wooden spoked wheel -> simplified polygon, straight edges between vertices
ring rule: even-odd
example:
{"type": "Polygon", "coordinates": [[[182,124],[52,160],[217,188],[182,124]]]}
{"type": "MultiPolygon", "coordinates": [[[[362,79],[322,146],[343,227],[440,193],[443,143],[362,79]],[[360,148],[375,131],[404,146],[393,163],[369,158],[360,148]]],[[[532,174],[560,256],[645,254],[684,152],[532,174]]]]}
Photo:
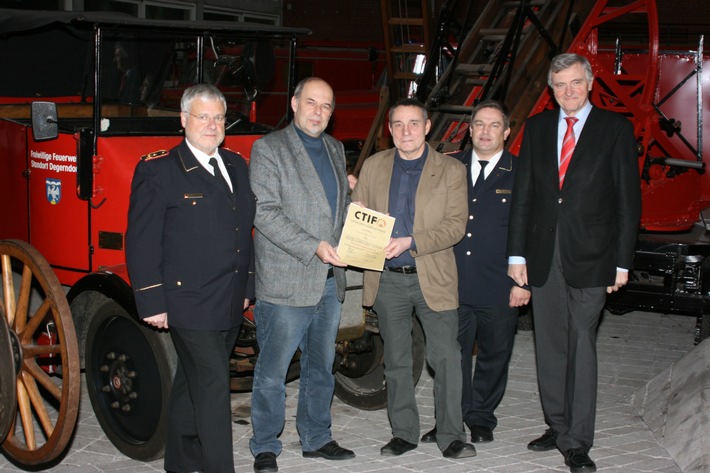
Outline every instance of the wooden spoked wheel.
{"type": "MultiPolygon", "coordinates": [[[[56,459],[64,450],[70,440],[77,417],[80,394],[80,364],[77,340],[71,313],[62,287],[52,269],[44,258],[34,247],[22,241],[0,240],[0,260],[2,272],[2,313],[7,329],[11,355],[10,363],[6,360],[7,350],[3,345],[4,337],[0,334],[0,365],[13,367],[15,394],[0,401],[16,403],[16,408],[4,405],[0,410],[7,431],[1,446],[8,456],[23,465],[40,465],[56,459]]],[[[6,368],[2,368],[2,391],[6,390],[6,368]]]]}

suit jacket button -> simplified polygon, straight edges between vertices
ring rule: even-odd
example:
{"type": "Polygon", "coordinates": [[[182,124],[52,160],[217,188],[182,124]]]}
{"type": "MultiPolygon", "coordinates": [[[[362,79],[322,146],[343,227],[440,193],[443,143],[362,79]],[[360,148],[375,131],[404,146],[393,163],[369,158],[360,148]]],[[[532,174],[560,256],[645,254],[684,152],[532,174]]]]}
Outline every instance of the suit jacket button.
{"type": "Polygon", "coordinates": [[[470,237],[473,235],[471,233],[467,233],[467,237],[471,238],[470,237]]]}
{"type": "Polygon", "coordinates": [[[467,251],[466,254],[467,255],[471,255],[471,251],[467,251]]]}
{"type": "Polygon", "coordinates": [[[562,204],[563,202],[563,198],[559,198],[558,201],[559,204],[562,204]]]}
{"type": "Polygon", "coordinates": [[[473,220],[474,218],[473,214],[472,216],[471,214],[469,217],[469,220],[473,220]]]}
{"type": "Polygon", "coordinates": [[[177,281],[176,285],[179,286],[181,286],[182,282],[181,284],[181,281],[177,281]]]}

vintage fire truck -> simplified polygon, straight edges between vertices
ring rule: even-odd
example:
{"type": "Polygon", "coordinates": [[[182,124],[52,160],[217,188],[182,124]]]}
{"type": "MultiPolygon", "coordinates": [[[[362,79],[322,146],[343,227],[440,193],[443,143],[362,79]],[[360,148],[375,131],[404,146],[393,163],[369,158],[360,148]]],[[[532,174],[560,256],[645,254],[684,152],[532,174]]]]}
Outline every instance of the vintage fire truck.
{"type": "MultiPolygon", "coordinates": [[[[91,405],[108,438],[127,456],[147,461],[162,456],[175,353],[168,333],[156,331],[139,322],[125,265],[124,242],[131,177],[141,155],[175,146],[183,138],[179,117],[179,99],[186,86],[203,82],[216,83],[228,97],[227,132],[224,145],[248,158],[253,142],[289,118],[289,97],[297,79],[314,73],[334,53],[326,48],[304,48],[304,61],[297,62],[297,42],[309,30],[224,22],[186,22],[152,21],[116,14],[0,10],[0,55],[9,66],[0,73],[0,198],[3,217],[0,221],[0,260],[2,267],[2,291],[0,309],[0,443],[5,454],[21,465],[51,465],[66,448],[78,413],[80,369],[84,369],[91,405]]],[[[370,350],[376,333],[351,345],[365,334],[365,315],[360,303],[361,274],[351,270],[339,337],[339,380],[361,375],[371,368],[359,366],[356,351],[370,350]]],[[[232,390],[249,390],[258,350],[253,320],[248,312],[231,361],[232,390]]],[[[339,101],[340,122],[330,131],[344,140],[361,141],[370,127],[358,99],[339,101]],[[360,122],[361,136],[350,122],[360,122]],[[356,120],[347,120],[349,105],[356,120]]],[[[372,97],[372,74],[381,72],[383,64],[363,49],[355,62],[364,80],[354,83],[352,59],[336,54],[356,97],[372,97]]],[[[381,403],[384,386],[380,372],[379,383],[367,388],[381,403]]],[[[288,375],[290,380],[298,376],[297,356],[288,375]]],[[[341,390],[345,396],[358,389],[356,383],[341,390]]]]}

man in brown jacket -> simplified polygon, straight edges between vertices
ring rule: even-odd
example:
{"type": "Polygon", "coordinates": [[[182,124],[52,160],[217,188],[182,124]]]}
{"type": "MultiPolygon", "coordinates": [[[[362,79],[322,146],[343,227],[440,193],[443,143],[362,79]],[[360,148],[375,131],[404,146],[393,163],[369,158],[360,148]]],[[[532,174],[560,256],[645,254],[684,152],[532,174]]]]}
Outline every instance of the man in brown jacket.
{"type": "Polygon", "coordinates": [[[424,330],[427,342],[427,361],[435,372],[435,402],[438,446],[447,458],[464,458],[476,455],[475,446],[466,443],[460,406],[462,383],[459,346],[457,340],[458,326],[457,309],[458,305],[457,270],[452,247],[463,237],[467,215],[467,194],[466,171],[461,162],[437,152],[425,142],[430,126],[425,107],[416,99],[404,99],[390,109],[389,124],[395,148],[378,153],[364,162],[352,200],[379,212],[388,213],[396,219],[391,241],[384,250],[386,259],[384,272],[366,271],[364,276],[363,305],[372,306],[378,316],[380,332],[384,342],[385,377],[387,384],[388,412],[393,434],[392,440],[381,449],[381,455],[400,455],[415,448],[419,439],[420,429],[412,375],[412,344],[411,335],[414,310],[424,330]]]}

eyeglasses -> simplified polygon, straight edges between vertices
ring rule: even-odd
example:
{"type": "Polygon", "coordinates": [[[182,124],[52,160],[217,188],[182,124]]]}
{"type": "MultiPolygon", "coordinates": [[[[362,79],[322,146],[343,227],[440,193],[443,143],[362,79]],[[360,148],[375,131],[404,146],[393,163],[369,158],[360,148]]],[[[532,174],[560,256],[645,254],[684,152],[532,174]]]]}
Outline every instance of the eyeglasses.
{"type": "Polygon", "coordinates": [[[226,118],[224,115],[219,115],[211,116],[208,114],[202,114],[196,115],[186,111],[184,112],[196,118],[198,122],[202,124],[206,124],[213,120],[219,124],[224,123],[226,118]]]}

